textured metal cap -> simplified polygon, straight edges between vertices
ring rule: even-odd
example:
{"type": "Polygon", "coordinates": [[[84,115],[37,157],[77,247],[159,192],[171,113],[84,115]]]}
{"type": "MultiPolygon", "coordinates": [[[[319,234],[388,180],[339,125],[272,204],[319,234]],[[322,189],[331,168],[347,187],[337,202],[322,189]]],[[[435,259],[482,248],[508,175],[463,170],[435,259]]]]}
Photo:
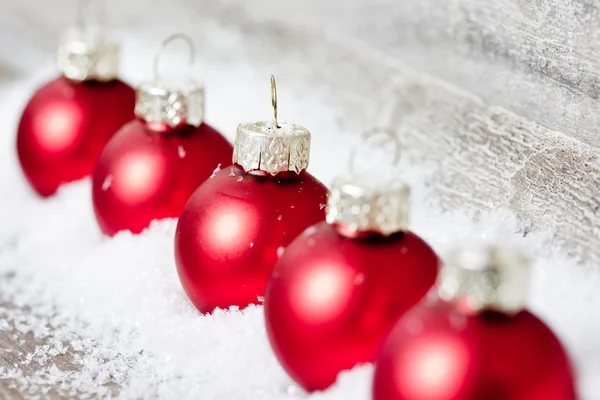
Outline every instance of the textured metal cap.
{"type": "Polygon", "coordinates": [[[368,186],[358,184],[349,179],[338,178],[333,182],[329,196],[326,212],[326,221],[331,224],[343,225],[351,234],[361,232],[376,232],[386,236],[398,232],[407,230],[409,221],[410,199],[410,190],[408,185],[398,182],[391,182],[384,187],[369,188],[368,186]]]}
{"type": "Polygon", "coordinates": [[[203,86],[190,79],[179,85],[167,83],[161,80],[155,80],[143,84],[137,88],[136,95],[136,100],[135,113],[137,117],[147,122],[154,123],[163,123],[167,125],[171,128],[176,128],[185,125],[199,126],[202,123],[204,115],[204,90],[203,86]]]}
{"type": "Polygon", "coordinates": [[[511,315],[518,313],[524,308],[528,291],[530,273],[529,262],[526,256],[521,252],[512,248],[497,246],[485,246],[484,245],[456,250],[449,257],[446,264],[442,266],[438,278],[438,289],[440,297],[445,300],[455,302],[468,312],[477,313],[486,310],[492,310],[511,315]]]}
{"type": "Polygon", "coordinates": [[[263,121],[251,123],[242,123],[238,125],[234,145],[233,162],[239,165],[247,172],[259,170],[275,175],[280,172],[291,171],[299,173],[308,167],[310,148],[310,133],[305,127],[287,123],[279,123],[277,127],[274,122],[263,121]]]}
{"type": "Polygon", "coordinates": [[[118,73],[119,57],[119,47],[118,43],[106,37],[102,32],[92,33],[77,28],[73,28],[64,34],[58,48],[57,57],[57,67],[64,76],[74,81],[86,81],[90,80],[105,81],[109,81],[115,79],[118,73]]]}
{"type": "Polygon", "coordinates": [[[196,53],[194,44],[191,38],[185,34],[177,33],[169,36],[162,42],[154,58],[154,79],[139,86],[136,92],[136,98],[135,113],[138,118],[153,124],[164,124],[171,128],[175,128],[188,125],[197,127],[202,124],[204,116],[204,86],[190,78],[177,81],[166,81],[160,77],[159,65],[163,51],[168,44],[178,39],[183,41],[187,44],[189,52],[189,59],[188,66],[191,72],[195,62],[196,53]]]}

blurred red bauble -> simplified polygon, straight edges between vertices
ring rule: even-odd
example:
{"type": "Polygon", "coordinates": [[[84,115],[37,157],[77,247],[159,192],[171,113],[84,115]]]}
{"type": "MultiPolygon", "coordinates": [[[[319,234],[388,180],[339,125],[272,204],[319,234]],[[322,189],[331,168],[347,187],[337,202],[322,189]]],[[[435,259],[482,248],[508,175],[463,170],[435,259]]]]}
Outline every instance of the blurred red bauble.
{"type": "Polygon", "coordinates": [[[392,330],[378,358],[373,383],[373,400],[382,400],[572,400],[576,399],[573,374],[569,360],[559,340],[543,322],[526,310],[517,311],[515,315],[491,309],[508,299],[501,282],[494,290],[488,283],[505,281],[506,274],[501,273],[491,280],[486,282],[487,277],[492,275],[491,269],[475,278],[474,270],[469,271],[470,277],[461,280],[465,285],[448,284],[450,291],[464,291],[464,295],[477,297],[477,303],[484,306],[475,313],[464,313],[464,298],[459,301],[460,307],[441,300],[426,301],[404,316],[392,330]],[[500,295],[494,299],[491,293],[499,288],[500,295]],[[489,296],[490,302],[481,302],[482,295],[489,296]],[[492,289],[486,293],[475,289],[492,289]]]}
{"type": "Polygon", "coordinates": [[[389,236],[375,235],[353,239],[341,235],[334,226],[323,222],[308,230],[290,244],[277,264],[265,296],[265,317],[268,336],[277,358],[291,377],[309,391],[325,389],[336,381],[337,374],[358,364],[374,361],[377,352],[386,335],[399,317],[422,298],[435,282],[438,263],[437,255],[422,239],[410,232],[399,232],[389,236]]]}
{"type": "Polygon", "coordinates": [[[99,225],[104,233],[111,236],[122,230],[128,230],[136,234],[148,227],[153,220],[178,217],[192,194],[215,170],[230,163],[232,158],[232,146],[221,134],[204,122],[204,87],[190,79],[175,83],[159,78],[158,63],[163,48],[174,39],[183,39],[189,46],[192,65],[195,52],[192,40],[186,35],[176,34],[168,37],[161,45],[154,61],[155,79],[138,87],[135,108],[137,119],[124,126],[107,145],[100,157],[93,173],[92,191],[95,214],[99,225]]]}
{"type": "Polygon", "coordinates": [[[246,173],[238,164],[222,170],[202,185],[193,195],[182,213],[177,226],[175,241],[175,253],[178,273],[184,289],[195,306],[202,312],[211,312],[216,308],[243,307],[259,303],[259,297],[264,296],[265,288],[279,255],[288,244],[307,227],[325,219],[324,207],[326,200],[327,190],[320,182],[307,172],[281,172],[275,176],[246,173]]]}
{"type": "MultiPolygon", "coordinates": [[[[265,318],[267,333],[274,352],[281,364],[291,377],[308,391],[322,390],[334,383],[339,373],[358,364],[372,362],[386,335],[400,316],[420,301],[435,283],[438,269],[438,257],[429,245],[408,230],[410,190],[407,185],[390,178],[374,185],[382,173],[378,171],[362,181],[353,173],[355,151],[347,177],[334,179],[328,199],[326,214],[327,221],[310,228],[290,244],[276,266],[265,296],[265,318]]],[[[395,164],[399,161],[400,146],[395,131],[373,129],[362,134],[364,143],[373,136],[384,133],[396,143],[395,164]]]]}
{"type": "Polygon", "coordinates": [[[17,138],[17,150],[22,169],[32,187],[42,196],[49,196],[55,193],[61,184],[82,178],[90,174],[103,148],[115,132],[122,126],[134,118],[135,91],[128,85],[118,80],[103,82],[93,80],[82,82],[71,81],[65,77],[60,77],[48,83],[38,90],[26,106],[20,121],[17,138]]]}
{"type": "Polygon", "coordinates": [[[33,96],[25,107],[18,129],[17,140],[17,153],[24,174],[35,191],[43,197],[52,195],[62,183],[70,182],[89,175],[103,148],[116,131],[134,118],[135,92],[132,88],[118,79],[119,53],[119,44],[107,37],[103,25],[94,30],[88,30],[89,20],[94,14],[85,12],[90,2],[80,4],[78,26],[67,30],[61,39],[57,52],[57,66],[62,76],[42,86],[33,96]]]}
{"type": "Polygon", "coordinates": [[[219,166],[229,163],[231,159],[232,147],[222,135],[204,122],[198,127],[188,126],[177,130],[155,131],[144,121],[136,120],[124,126],[107,145],[100,158],[93,173],[92,187],[94,208],[98,223],[104,233],[111,236],[122,230],[138,233],[147,227],[153,220],[178,217],[192,194],[219,166]]]}
{"type": "Polygon", "coordinates": [[[391,333],[378,359],[374,380],[373,393],[374,400],[476,400],[483,399],[506,400],[572,400],[576,398],[572,373],[568,359],[559,341],[545,324],[528,311],[523,311],[512,317],[496,312],[487,312],[474,316],[465,316],[448,304],[440,302],[434,305],[423,305],[406,315],[391,333]]]}

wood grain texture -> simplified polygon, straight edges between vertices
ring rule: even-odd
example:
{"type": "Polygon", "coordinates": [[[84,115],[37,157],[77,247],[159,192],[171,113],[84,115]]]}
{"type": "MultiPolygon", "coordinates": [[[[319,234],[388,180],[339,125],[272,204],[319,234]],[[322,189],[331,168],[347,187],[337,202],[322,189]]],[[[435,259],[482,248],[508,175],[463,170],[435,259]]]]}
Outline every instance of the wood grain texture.
{"type": "MultiPolygon", "coordinates": [[[[347,0],[342,8],[312,0],[302,2],[257,0],[249,3],[241,0],[191,2],[187,0],[176,0],[168,11],[183,21],[162,22],[159,15],[141,22],[135,0],[128,5],[131,11],[115,17],[115,22],[150,25],[162,23],[162,30],[180,31],[183,24],[197,43],[203,57],[216,65],[251,65],[258,71],[283,77],[299,95],[316,97],[318,104],[328,104],[338,121],[337,131],[356,134],[375,125],[388,124],[397,128],[410,155],[417,162],[435,166],[431,184],[436,198],[445,208],[472,214],[508,206],[531,230],[552,228],[556,244],[580,259],[581,263],[597,269],[600,261],[600,161],[597,147],[600,143],[596,130],[598,113],[598,10],[598,2],[518,0],[391,1],[377,0],[370,2],[347,0]],[[244,49],[208,37],[202,27],[217,23],[226,38],[245,41],[244,49]]],[[[0,331],[0,349],[0,367],[18,366],[22,373],[32,377],[32,387],[16,389],[10,380],[0,381],[0,398],[17,398],[33,393],[77,398],[51,387],[35,387],[36,364],[23,365],[23,358],[51,340],[51,335],[38,337],[14,327],[0,331]]],[[[48,35],[55,35],[71,17],[62,14],[46,19],[30,10],[51,6],[32,0],[23,0],[12,7],[48,35]]],[[[44,362],[44,368],[54,364],[66,371],[77,372],[71,349],[44,362]]],[[[151,9],[157,2],[146,3],[151,9]]]]}
{"type": "MultiPolygon", "coordinates": [[[[533,230],[541,228],[555,231],[555,242],[582,262],[596,269],[600,259],[600,159],[597,148],[578,139],[574,135],[549,129],[541,124],[487,101],[471,92],[410,67],[363,41],[336,34],[325,34],[313,24],[296,26],[272,20],[266,25],[262,14],[257,18],[255,6],[248,14],[240,13],[231,0],[226,7],[213,2],[211,12],[242,32],[252,51],[263,47],[260,57],[238,54],[242,62],[261,60],[260,68],[270,67],[276,72],[285,74],[307,90],[316,90],[340,117],[339,130],[354,133],[388,121],[402,132],[405,146],[414,157],[437,167],[433,183],[439,200],[449,209],[458,209],[474,214],[502,207],[510,208],[533,230]]],[[[535,107],[540,113],[549,100],[535,107]]]]}
{"type": "MultiPolygon", "coordinates": [[[[9,326],[0,331],[0,367],[8,371],[7,376],[13,375],[12,379],[0,380],[0,399],[25,399],[33,397],[42,397],[48,399],[55,400],[67,398],[63,392],[61,396],[60,381],[55,382],[55,387],[46,385],[40,386],[35,383],[36,373],[40,369],[40,364],[32,360],[33,356],[40,347],[47,346],[51,338],[36,338],[34,334],[23,329],[19,326],[19,320],[36,318],[29,313],[28,308],[19,308],[11,304],[0,303],[0,320],[8,321],[9,326]],[[27,377],[31,383],[27,385],[17,385],[17,378],[27,377]],[[7,319],[7,312],[10,308],[12,317],[7,319]]],[[[62,354],[58,353],[48,361],[59,369],[65,371],[76,371],[73,361],[73,355],[69,350],[62,354]]]]}
{"type": "Polygon", "coordinates": [[[318,0],[295,1],[289,0],[274,2],[263,0],[242,3],[232,0],[227,2],[233,11],[232,3],[258,20],[293,21],[303,20],[307,24],[319,26],[357,38],[375,48],[422,71],[445,79],[481,97],[490,104],[500,105],[526,118],[595,146],[600,146],[600,136],[597,132],[600,121],[600,1],[596,0],[430,0],[408,1],[376,0],[371,1],[353,0],[326,3],[318,0]]]}

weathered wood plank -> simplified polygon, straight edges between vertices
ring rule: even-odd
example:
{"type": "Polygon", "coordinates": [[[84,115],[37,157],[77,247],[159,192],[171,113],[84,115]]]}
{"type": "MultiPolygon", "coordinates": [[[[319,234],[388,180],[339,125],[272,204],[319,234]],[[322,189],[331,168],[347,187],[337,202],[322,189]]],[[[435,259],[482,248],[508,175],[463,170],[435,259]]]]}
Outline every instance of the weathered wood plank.
{"type": "MultiPolygon", "coordinates": [[[[35,354],[37,348],[44,345],[47,340],[36,338],[32,332],[25,332],[17,327],[13,319],[8,319],[6,311],[10,309],[12,315],[18,307],[5,303],[0,303],[0,321],[8,321],[9,329],[0,330],[0,368],[12,370],[20,376],[31,377],[32,381],[39,366],[36,362],[24,363],[28,356],[35,354]]],[[[60,390],[49,387],[40,387],[34,384],[24,387],[17,384],[15,379],[9,380],[0,380],[0,398],[9,399],[25,399],[29,397],[40,396],[52,400],[64,399],[66,396],[60,394],[60,390]]],[[[62,370],[76,370],[72,362],[72,353],[54,355],[51,362],[62,370]]],[[[25,308],[20,310],[23,317],[29,315],[29,311],[25,308]]]]}
{"type": "Polygon", "coordinates": [[[600,146],[600,136],[596,133],[600,122],[600,3],[596,0],[455,0],[449,1],[429,0],[409,1],[377,0],[372,1],[350,0],[325,4],[317,0],[296,1],[285,0],[274,3],[268,0],[248,2],[230,0],[225,6],[230,14],[243,12],[251,18],[275,22],[284,20],[327,28],[358,39],[396,59],[406,63],[424,72],[440,77],[482,97],[487,103],[501,106],[542,125],[595,146],[600,146]]]}
{"type": "MultiPolygon", "coordinates": [[[[513,55],[514,43],[507,42],[514,27],[501,32],[500,44],[489,53],[477,54],[474,42],[485,37],[485,49],[495,36],[481,33],[483,29],[501,28],[489,13],[463,26],[469,15],[459,5],[472,4],[475,13],[486,13],[485,2],[451,2],[429,15],[426,7],[433,7],[432,0],[421,2],[423,9],[410,2],[394,2],[406,16],[390,15],[390,20],[401,26],[403,36],[390,43],[379,43],[379,36],[362,35],[366,27],[358,27],[354,31],[326,13],[293,26],[273,18],[265,25],[266,1],[247,4],[237,0],[226,3],[210,0],[194,6],[189,13],[195,23],[190,32],[199,45],[203,58],[224,68],[231,64],[251,65],[258,70],[285,76],[285,80],[301,95],[318,97],[320,103],[331,104],[331,110],[338,118],[337,131],[355,134],[374,125],[390,124],[400,131],[408,153],[417,162],[435,166],[432,181],[437,199],[448,209],[459,209],[473,214],[501,207],[511,208],[531,229],[552,228],[556,233],[556,242],[589,265],[597,267],[600,260],[600,162],[593,133],[596,123],[596,99],[590,90],[596,71],[591,58],[596,54],[590,43],[581,45],[579,50],[591,67],[566,66],[572,39],[566,39],[564,53],[555,60],[552,53],[547,53],[545,66],[533,64],[531,74],[521,67],[543,54],[543,43],[533,43],[532,53],[513,55]],[[244,51],[206,36],[202,27],[221,20],[224,34],[246,43],[244,51]],[[320,17],[355,36],[361,35],[364,42],[348,37],[325,33],[320,17]],[[441,75],[472,90],[468,91],[398,62],[401,57],[422,70],[441,75]],[[453,32],[448,26],[449,21],[434,26],[445,9],[456,19],[453,32]],[[571,79],[560,79],[562,72],[571,79]],[[383,53],[372,47],[387,49],[383,53]],[[461,47],[471,43],[466,51],[461,47]]],[[[15,365],[45,340],[14,329],[0,332],[0,348],[12,350],[0,353],[0,366],[15,365]]],[[[7,398],[28,394],[24,389],[10,389],[11,382],[0,382],[0,393],[7,398]]],[[[47,361],[68,369],[77,370],[66,352],[47,361]]],[[[61,16],[44,24],[50,32],[63,26],[66,19],[61,16]]],[[[553,30],[543,32],[557,36],[560,22],[550,12],[548,18],[556,20],[553,30]]],[[[35,374],[35,365],[19,365],[24,374],[35,374]]],[[[31,388],[55,396],[63,395],[52,388],[31,388]]],[[[31,0],[25,0],[22,7],[46,7],[31,0]]],[[[313,15],[314,9],[303,9],[306,16],[313,15]]],[[[504,0],[503,4],[508,7],[517,0],[504,0]]],[[[119,20],[130,22],[131,14],[119,20]]],[[[179,26],[171,25],[170,30],[180,30],[179,26]]],[[[597,15],[593,4],[591,14],[597,15]]],[[[553,1],[552,6],[564,6],[553,1]]]]}
{"type": "MultiPolygon", "coordinates": [[[[404,65],[362,42],[334,35],[326,35],[312,26],[292,27],[273,21],[270,25],[235,14],[225,6],[216,15],[243,34],[252,55],[236,54],[239,62],[253,62],[259,68],[285,73],[289,79],[300,83],[305,93],[313,89],[339,116],[339,132],[356,133],[387,121],[401,132],[408,153],[417,159],[435,166],[434,182],[438,199],[450,209],[460,209],[474,213],[504,207],[510,208],[533,230],[541,228],[554,230],[557,244],[595,269],[600,260],[600,163],[597,149],[565,133],[554,131],[496,105],[491,105],[476,95],[404,65]]],[[[209,45],[204,51],[215,54],[209,45]]]]}

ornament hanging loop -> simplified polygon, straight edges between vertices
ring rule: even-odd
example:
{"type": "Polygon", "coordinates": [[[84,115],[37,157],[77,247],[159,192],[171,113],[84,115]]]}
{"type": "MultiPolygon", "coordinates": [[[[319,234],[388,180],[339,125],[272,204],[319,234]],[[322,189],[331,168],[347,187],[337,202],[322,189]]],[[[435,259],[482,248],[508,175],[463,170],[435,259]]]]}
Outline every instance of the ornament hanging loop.
{"type": "Polygon", "coordinates": [[[459,248],[450,253],[440,270],[438,277],[438,293],[443,300],[457,303],[461,311],[471,314],[477,314],[487,310],[491,310],[509,315],[514,315],[525,309],[531,273],[529,257],[517,248],[499,245],[481,244],[475,244],[464,248],[459,248]]]}
{"type": "Polygon", "coordinates": [[[94,80],[102,82],[106,82],[116,79],[118,74],[119,54],[119,44],[106,35],[107,21],[106,8],[103,0],[78,0],[76,20],[75,25],[64,32],[57,50],[57,66],[62,75],[73,81],[78,82],[94,80]],[[95,3],[95,7],[91,6],[95,3]]]}
{"type": "Polygon", "coordinates": [[[400,162],[401,147],[398,136],[394,130],[385,128],[374,128],[362,133],[360,140],[360,145],[353,148],[350,157],[348,168],[349,172],[348,176],[338,177],[333,181],[328,199],[326,214],[327,222],[336,226],[340,234],[349,237],[357,237],[364,234],[371,234],[375,233],[386,236],[407,230],[409,221],[410,188],[405,184],[397,180],[387,180],[383,183],[374,181],[372,174],[368,179],[358,179],[355,166],[358,150],[372,137],[384,134],[393,142],[395,147],[392,164],[395,168],[400,162]]]}
{"type": "Polygon", "coordinates": [[[107,16],[105,4],[103,0],[78,0],[76,21],[77,27],[81,32],[88,32],[93,25],[100,30],[104,30],[107,24],[107,16]],[[91,12],[91,7],[94,2],[96,5],[96,13],[91,12]],[[94,20],[91,19],[93,15],[94,20]]]}
{"type": "Polygon", "coordinates": [[[373,137],[381,135],[386,135],[394,144],[394,150],[392,162],[392,166],[396,166],[399,164],[401,156],[401,144],[396,131],[390,128],[383,128],[378,127],[365,131],[360,138],[359,145],[354,147],[351,151],[349,161],[348,169],[351,177],[355,177],[355,165],[358,151],[367,141],[373,137]]]}
{"type": "Polygon", "coordinates": [[[194,43],[192,39],[188,35],[181,33],[177,33],[169,36],[163,41],[159,47],[157,52],[154,58],[153,67],[153,72],[155,80],[159,80],[160,76],[159,69],[159,63],[163,52],[167,45],[172,42],[178,39],[183,41],[187,44],[189,51],[189,60],[188,62],[189,68],[191,71],[195,63],[196,55],[196,51],[194,43]]]}
{"type": "Polygon", "coordinates": [[[204,86],[196,81],[191,77],[191,72],[195,63],[196,52],[193,40],[187,34],[176,33],[169,36],[161,43],[153,60],[153,80],[141,84],[137,89],[135,113],[137,117],[152,125],[152,129],[163,132],[186,126],[198,127],[203,123],[204,113],[204,86]],[[187,44],[189,52],[189,76],[181,80],[162,80],[159,71],[159,62],[166,46],[177,39],[182,40],[187,44]]]}
{"type": "Polygon", "coordinates": [[[277,94],[276,81],[274,75],[271,75],[270,79],[271,91],[271,101],[273,110],[274,118],[274,125],[276,128],[280,128],[279,124],[278,123],[278,109],[277,94]]]}

